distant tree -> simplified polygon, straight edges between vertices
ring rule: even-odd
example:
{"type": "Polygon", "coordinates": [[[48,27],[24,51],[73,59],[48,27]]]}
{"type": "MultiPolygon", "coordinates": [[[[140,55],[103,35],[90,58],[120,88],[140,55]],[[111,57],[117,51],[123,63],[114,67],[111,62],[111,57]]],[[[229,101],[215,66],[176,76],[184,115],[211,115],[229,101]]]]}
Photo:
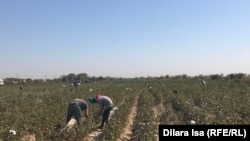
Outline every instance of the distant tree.
{"type": "Polygon", "coordinates": [[[80,73],[76,75],[76,77],[77,79],[82,81],[88,78],[88,75],[85,73],[80,73]]]}
{"type": "Polygon", "coordinates": [[[167,79],[171,77],[169,75],[165,75],[165,79],[166,77],[167,79]]]}
{"type": "Polygon", "coordinates": [[[211,74],[213,75],[209,75],[209,78],[212,80],[217,80],[221,79],[221,75],[217,74],[211,74]]]}
{"type": "Polygon", "coordinates": [[[187,74],[185,74],[181,75],[182,80],[183,79],[185,79],[189,78],[187,74]]]}
{"type": "Polygon", "coordinates": [[[100,76],[96,79],[100,81],[104,80],[104,77],[100,76]]]}
{"type": "Polygon", "coordinates": [[[72,80],[76,79],[77,75],[73,73],[69,73],[67,76],[67,79],[71,81],[74,81],[72,80]]]}
{"type": "Polygon", "coordinates": [[[67,81],[68,80],[66,75],[62,75],[59,79],[61,79],[61,81],[67,81]]]}
{"type": "Polygon", "coordinates": [[[181,74],[183,75],[176,75],[171,78],[178,80],[179,80],[188,78],[189,77],[185,74],[181,74]]]}
{"type": "Polygon", "coordinates": [[[226,77],[229,79],[243,79],[247,77],[247,74],[241,73],[230,73],[232,74],[228,74],[226,77]]]}

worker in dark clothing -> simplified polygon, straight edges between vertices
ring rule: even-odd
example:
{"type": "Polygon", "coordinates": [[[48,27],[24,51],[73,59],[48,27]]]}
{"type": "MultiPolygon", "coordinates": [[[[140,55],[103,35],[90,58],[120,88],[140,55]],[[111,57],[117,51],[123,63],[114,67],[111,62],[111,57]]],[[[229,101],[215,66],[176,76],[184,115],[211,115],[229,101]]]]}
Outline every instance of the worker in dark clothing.
{"type": "Polygon", "coordinates": [[[81,113],[83,111],[85,111],[85,116],[88,120],[89,116],[89,106],[88,104],[85,100],[81,99],[77,99],[79,98],[72,100],[68,106],[67,116],[66,123],[68,123],[73,116],[74,116],[74,117],[76,120],[78,125],[82,124],[81,123],[81,116],[82,118],[81,113]]]}

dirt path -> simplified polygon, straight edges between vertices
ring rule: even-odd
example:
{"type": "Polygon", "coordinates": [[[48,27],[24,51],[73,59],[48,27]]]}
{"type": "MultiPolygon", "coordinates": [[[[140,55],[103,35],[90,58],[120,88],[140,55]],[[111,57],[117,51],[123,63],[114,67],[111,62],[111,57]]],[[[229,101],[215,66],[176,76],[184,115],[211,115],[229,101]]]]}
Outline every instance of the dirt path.
{"type": "Polygon", "coordinates": [[[20,139],[22,140],[20,141],[36,141],[36,137],[35,134],[30,134],[32,135],[26,135],[20,139]]]}
{"type": "MultiPolygon", "coordinates": [[[[134,120],[134,119],[136,115],[137,105],[138,101],[138,97],[137,97],[131,110],[131,112],[129,116],[128,117],[128,123],[124,129],[124,130],[123,134],[121,134],[119,139],[116,140],[118,141],[122,141],[130,139],[132,136],[132,127],[134,120]]],[[[101,130],[95,130],[93,131],[84,138],[83,141],[94,141],[97,139],[94,139],[102,133],[101,130]]],[[[114,108],[113,109],[110,114],[110,119],[114,113],[118,108],[119,107],[125,103],[126,97],[125,97],[123,101],[122,100],[121,104],[114,108]]]]}
{"type": "MultiPolygon", "coordinates": [[[[102,132],[101,129],[96,129],[94,130],[85,137],[84,137],[83,141],[95,141],[96,139],[95,138],[99,136],[102,132]]],[[[115,107],[110,111],[110,115],[109,118],[111,119],[113,115],[118,108],[119,107],[115,107]]]]}
{"type": "MultiPolygon", "coordinates": [[[[154,106],[153,109],[155,115],[159,118],[161,116],[163,115],[161,114],[164,114],[165,109],[162,103],[159,104],[154,106]]],[[[155,134],[156,138],[156,141],[159,141],[159,137],[158,134],[159,135],[158,131],[158,127],[156,130],[156,132],[157,134],[155,134]]],[[[159,121],[158,126],[160,123],[159,121]]]]}
{"type": "Polygon", "coordinates": [[[131,139],[132,137],[132,133],[134,121],[135,118],[137,113],[138,99],[139,98],[138,95],[134,103],[130,113],[128,117],[128,122],[126,126],[123,130],[124,130],[122,134],[121,133],[120,138],[119,138],[115,141],[127,141],[131,139]]]}
{"type": "Polygon", "coordinates": [[[92,131],[89,135],[84,138],[83,141],[95,141],[95,139],[101,132],[101,130],[95,130],[97,131],[92,131]]]}
{"type": "Polygon", "coordinates": [[[154,112],[157,117],[160,117],[163,113],[164,115],[165,109],[162,103],[159,104],[154,106],[153,109],[154,112]]]}

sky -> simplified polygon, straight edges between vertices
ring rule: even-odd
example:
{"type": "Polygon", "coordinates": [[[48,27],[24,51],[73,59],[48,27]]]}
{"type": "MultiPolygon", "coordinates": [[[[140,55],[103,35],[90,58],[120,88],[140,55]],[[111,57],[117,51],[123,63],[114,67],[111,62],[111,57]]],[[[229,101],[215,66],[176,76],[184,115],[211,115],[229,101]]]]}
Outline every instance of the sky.
{"type": "Polygon", "coordinates": [[[202,75],[240,73],[250,74],[250,1],[248,0],[0,0],[0,78],[19,77],[17,78],[48,79],[54,79],[70,73],[85,73],[89,76],[101,76],[122,77],[127,78],[152,76],[153,77],[169,75],[171,76],[185,74],[191,76],[202,75]]]}

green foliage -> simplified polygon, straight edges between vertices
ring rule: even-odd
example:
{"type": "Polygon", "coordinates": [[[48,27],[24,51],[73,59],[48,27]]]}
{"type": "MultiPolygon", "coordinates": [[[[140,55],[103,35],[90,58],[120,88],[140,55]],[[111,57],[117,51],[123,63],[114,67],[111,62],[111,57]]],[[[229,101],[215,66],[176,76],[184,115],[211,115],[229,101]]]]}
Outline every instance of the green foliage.
{"type": "MultiPolygon", "coordinates": [[[[93,127],[100,125],[99,121],[85,120],[80,127],[75,127],[71,130],[62,132],[61,130],[66,124],[66,115],[68,103],[75,98],[82,98],[86,100],[89,96],[93,96],[99,93],[110,96],[118,109],[112,117],[108,125],[106,124],[97,140],[103,141],[107,140],[109,141],[117,139],[123,131],[123,127],[127,124],[127,118],[131,110],[133,103],[139,95],[137,115],[134,123],[133,136],[133,140],[155,140],[157,134],[158,124],[190,124],[190,120],[194,120],[198,124],[250,124],[250,94],[249,81],[245,80],[246,76],[243,75],[244,81],[241,79],[236,81],[231,79],[233,77],[242,78],[242,75],[229,75],[230,79],[206,79],[207,86],[202,85],[199,78],[192,79],[184,75],[183,76],[174,78],[164,77],[160,79],[149,78],[145,79],[113,79],[101,81],[94,83],[85,83],[75,88],[68,83],[60,81],[48,81],[41,83],[22,83],[23,89],[20,89],[20,84],[7,84],[0,87],[0,140],[19,140],[26,135],[35,134],[38,141],[49,140],[58,141],[67,140],[78,141],[82,140],[85,136],[93,131],[93,127]],[[164,109],[159,117],[155,116],[153,107],[160,104],[163,105],[164,109]],[[8,132],[12,129],[17,131],[17,135],[13,135],[8,132]],[[174,89],[178,93],[173,93],[174,89]],[[151,89],[147,88],[151,85],[151,89]]],[[[99,111],[99,107],[94,104],[90,106],[90,114],[93,115],[99,111]]],[[[80,78],[86,77],[83,73],[80,78]]]]}

